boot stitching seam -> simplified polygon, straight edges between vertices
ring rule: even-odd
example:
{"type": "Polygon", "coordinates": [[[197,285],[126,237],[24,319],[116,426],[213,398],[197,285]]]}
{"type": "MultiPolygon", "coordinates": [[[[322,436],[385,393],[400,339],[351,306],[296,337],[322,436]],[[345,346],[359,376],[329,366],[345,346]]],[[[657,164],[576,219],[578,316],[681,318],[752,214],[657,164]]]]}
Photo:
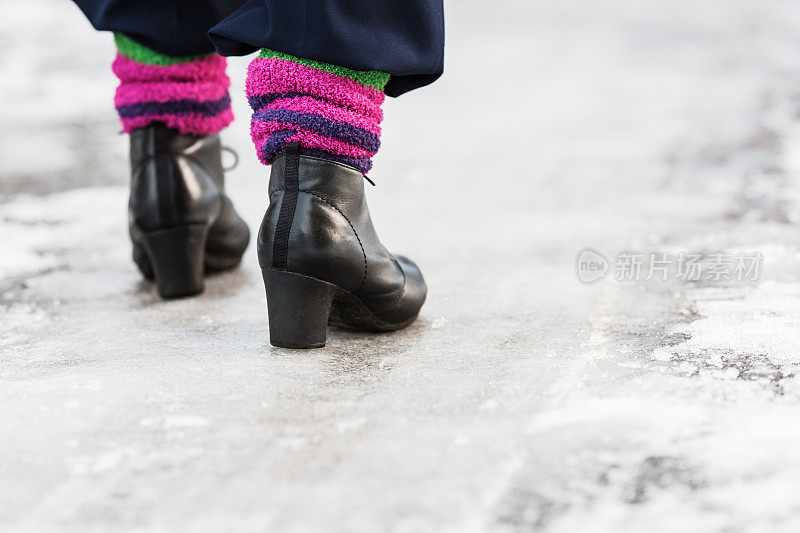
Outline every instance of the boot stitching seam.
{"type": "MultiPolygon", "coordinates": [[[[364,262],[364,273],[359,288],[351,292],[351,294],[355,294],[362,290],[365,284],[367,278],[368,266],[366,254],[362,243],[358,234],[349,218],[337,207],[331,202],[325,198],[314,192],[306,189],[298,189],[298,192],[306,193],[315,197],[334,208],[348,223],[356,238],[361,249],[364,262]]],[[[274,190],[270,193],[270,197],[280,191],[285,191],[285,188],[279,188],[274,190]]]]}

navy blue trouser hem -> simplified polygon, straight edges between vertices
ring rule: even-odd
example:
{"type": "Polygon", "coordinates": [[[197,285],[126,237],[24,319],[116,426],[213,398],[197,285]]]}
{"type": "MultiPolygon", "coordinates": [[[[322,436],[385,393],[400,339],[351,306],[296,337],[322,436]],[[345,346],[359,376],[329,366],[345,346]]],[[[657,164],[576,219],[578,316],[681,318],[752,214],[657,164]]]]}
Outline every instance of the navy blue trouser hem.
{"type": "Polygon", "coordinates": [[[385,93],[395,96],[435,81],[443,72],[444,24],[442,0],[123,0],[74,0],[95,28],[123,33],[140,43],[161,53],[179,56],[209,53],[215,50],[226,56],[245,55],[264,47],[300,57],[334,64],[357,70],[378,70],[392,75],[385,93]]]}

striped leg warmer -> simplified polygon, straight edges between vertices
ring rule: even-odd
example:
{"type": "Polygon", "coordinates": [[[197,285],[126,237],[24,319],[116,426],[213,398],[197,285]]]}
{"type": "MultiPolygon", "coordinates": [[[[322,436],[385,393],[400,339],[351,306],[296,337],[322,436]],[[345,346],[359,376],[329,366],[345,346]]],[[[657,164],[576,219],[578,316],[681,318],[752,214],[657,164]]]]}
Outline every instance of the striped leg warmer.
{"type": "Polygon", "coordinates": [[[381,106],[385,97],[383,89],[389,80],[389,74],[375,71],[356,71],[325,63],[297,58],[286,54],[263,49],[258,57],[249,65],[246,83],[246,93],[253,112],[251,124],[251,135],[261,162],[268,165],[282,152],[287,143],[299,143],[301,153],[342,163],[353,167],[366,174],[373,164],[371,160],[380,146],[380,123],[383,117],[381,106]]]}
{"type": "Polygon", "coordinates": [[[111,68],[120,81],[114,100],[125,133],[159,121],[183,134],[206,135],[216,133],[228,126],[233,119],[228,91],[230,82],[225,72],[226,59],[216,54],[187,57],[178,57],[163,55],[139,44],[122,34],[114,34],[118,52],[111,68]]]}

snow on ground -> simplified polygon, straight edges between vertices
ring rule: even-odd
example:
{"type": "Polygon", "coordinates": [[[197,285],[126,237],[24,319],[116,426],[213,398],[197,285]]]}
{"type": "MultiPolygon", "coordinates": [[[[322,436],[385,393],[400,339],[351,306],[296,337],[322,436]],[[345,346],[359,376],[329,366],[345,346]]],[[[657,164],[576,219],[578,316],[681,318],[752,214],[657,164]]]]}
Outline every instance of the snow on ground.
{"type": "MultiPolygon", "coordinates": [[[[800,5],[780,0],[701,0],[666,3],[607,0],[588,2],[451,2],[448,6],[447,73],[439,83],[387,103],[383,147],[371,174],[370,205],[384,243],[418,260],[432,288],[420,320],[406,331],[377,336],[331,330],[326,349],[301,353],[269,347],[264,297],[252,247],[238,271],[210,278],[204,297],[163,303],[130,263],[125,223],[126,146],[112,107],[111,38],[93,33],[71,3],[53,0],[5,0],[0,25],[0,394],[0,525],[3,531],[91,530],[188,531],[661,531],[794,532],[800,527],[800,427],[800,279],[800,119],[800,5]],[[758,281],[660,280],[578,282],[575,255],[588,246],[613,259],[619,252],[759,252],[764,260],[758,281]]],[[[243,90],[244,58],[230,61],[237,122],[223,138],[244,157],[228,178],[231,194],[253,228],[266,206],[266,172],[251,155],[243,90]]]]}

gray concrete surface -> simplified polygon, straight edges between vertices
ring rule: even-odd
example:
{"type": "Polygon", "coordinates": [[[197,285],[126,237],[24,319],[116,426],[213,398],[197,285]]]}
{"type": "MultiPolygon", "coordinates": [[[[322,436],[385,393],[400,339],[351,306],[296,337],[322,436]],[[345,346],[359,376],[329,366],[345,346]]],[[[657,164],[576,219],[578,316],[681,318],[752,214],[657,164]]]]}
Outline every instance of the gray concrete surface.
{"type": "MultiPolygon", "coordinates": [[[[94,34],[71,3],[53,0],[4,0],[0,29],[0,531],[303,531],[792,532],[800,529],[800,387],[796,375],[800,362],[800,185],[800,4],[775,0],[457,2],[448,3],[447,73],[438,84],[387,103],[383,147],[376,161],[368,200],[385,244],[418,260],[431,287],[419,321],[405,331],[376,336],[331,330],[327,348],[303,353],[270,348],[263,292],[252,247],[239,271],[211,278],[203,298],[163,303],[130,263],[125,223],[126,148],[111,103],[115,81],[108,66],[114,50],[108,35],[94,34]],[[587,246],[613,258],[619,251],[763,253],[764,265],[758,282],[659,280],[578,282],[575,255],[587,246]]],[[[233,198],[255,228],[266,204],[266,172],[251,154],[242,76],[247,59],[230,61],[237,122],[224,136],[244,157],[228,178],[233,198]]]]}

